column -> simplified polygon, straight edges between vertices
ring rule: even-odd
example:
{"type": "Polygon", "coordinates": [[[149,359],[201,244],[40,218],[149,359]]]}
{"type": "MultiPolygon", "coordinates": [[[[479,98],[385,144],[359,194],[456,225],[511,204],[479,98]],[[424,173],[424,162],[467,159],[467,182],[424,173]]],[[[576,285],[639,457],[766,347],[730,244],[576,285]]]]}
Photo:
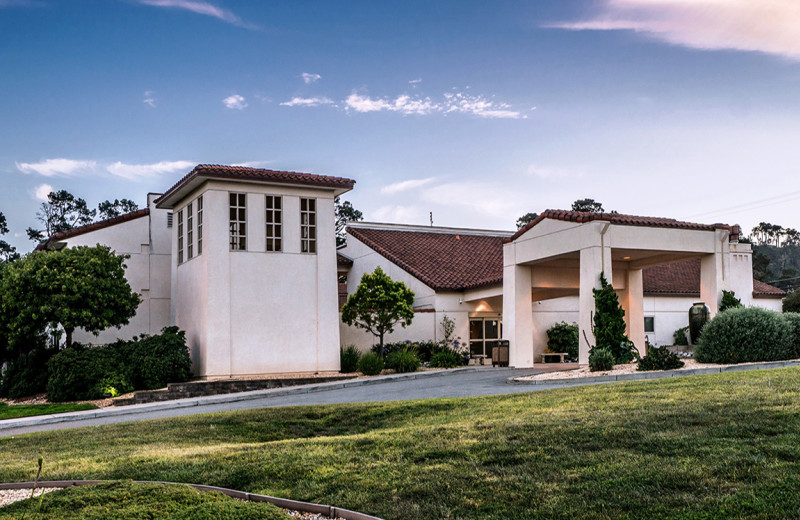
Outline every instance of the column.
{"type": "Polygon", "coordinates": [[[627,297],[626,296],[627,304],[626,312],[627,324],[627,335],[637,348],[641,356],[646,356],[646,351],[644,325],[643,294],[642,269],[636,269],[627,271],[626,289],[627,297]]]}
{"type": "Polygon", "coordinates": [[[533,330],[531,276],[531,267],[513,264],[504,266],[503,291],[503,338],[509,340],[509,365],[518,368],[533,367],[533,330]]]}
{"type": "Polygon", "coordinates": [[[700,291],[700,299],[709,309],[711,318],[718,312],[722,288],[723,290],[722,264],[723,258],[720,252],[712,254],[701,256],[700,291]]]}
{"type": "Polygon", "coordinates": [[[594,336],[592,332],[593,322],[593,315],[595,311],[594,295],[592,290],[600,287],[600,276],[603,272],[608,282],[612,283],[613,276],[611,262],[610,248],[599,246],[581,249],[580,254],[579,316],[579,364],[584,365],[588,364],[589,351],[594,342],[594,336]]]}

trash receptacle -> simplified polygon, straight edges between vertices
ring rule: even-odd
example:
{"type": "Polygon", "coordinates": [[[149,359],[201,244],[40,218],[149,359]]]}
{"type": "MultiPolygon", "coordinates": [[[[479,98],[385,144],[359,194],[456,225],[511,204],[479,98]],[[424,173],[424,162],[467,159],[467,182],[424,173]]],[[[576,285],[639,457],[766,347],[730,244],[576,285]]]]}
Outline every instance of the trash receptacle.
{"type": "Polygon", "coordinates": [[[492,366],[500,366],[505,367],[509,366],[509,340],[499,340],[497,346],[492,347],[492,366]]]}

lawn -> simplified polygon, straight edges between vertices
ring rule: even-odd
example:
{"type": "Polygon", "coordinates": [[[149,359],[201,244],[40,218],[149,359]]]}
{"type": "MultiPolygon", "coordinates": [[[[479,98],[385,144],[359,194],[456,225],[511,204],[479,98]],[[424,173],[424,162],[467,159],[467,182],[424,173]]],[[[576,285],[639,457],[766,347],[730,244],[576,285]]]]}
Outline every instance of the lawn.
{"type": "Polygon", "coordinates": [[[0,402],[0,420],[11,419],[32,416],[71,412],[84,410],[97,409],[97,406],[90,404],[52,404],[30,405],[9,405],[4,402],[0,402]]]}
{"type": "Polygon", "coordinates": [[[387,519],[672,518],[796,518],[800,503],[800,369],[794,368],[568,388],[510,396],[252,410],[53,432],[0,439],[0,481],[30,480],[34,477],[38,455],[45,457],[42,479],[124,479],[180,481],[215,485],[301,500],[326,503],[371,513],[387,519]]]}

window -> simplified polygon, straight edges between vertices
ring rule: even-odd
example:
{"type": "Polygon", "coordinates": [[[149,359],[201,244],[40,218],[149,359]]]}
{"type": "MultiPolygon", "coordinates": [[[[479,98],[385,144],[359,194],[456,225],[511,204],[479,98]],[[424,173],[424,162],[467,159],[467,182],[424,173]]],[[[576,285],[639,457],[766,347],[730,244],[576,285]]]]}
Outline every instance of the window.
{"type": "Polygon", "coordinates": [[[203,197],[202,195],[198,197],[197,202],[197,254],[198,256],[202,254],[203,225],[203,197]]]}
{"type": "Polygon", "coordinates": [[[229,193],[230,209],[230,251],[247,251],[246,230],[246,194],[242,193],[229,193]]]}
{"type": "Polygon", "coordinates": [[[186,220],[187,228],[187,260],[192,259],[193,257],[193,204],[189,203],[187,206],[187,222],[186,220]]]}
{"type": "Polygon", "coordinates": [[[178,224],[177,228],[178,244],[178,264],[183,263],[184,245],[184,238],[183,233],[184,229],[183,224],[183,212],[182,210],[178,212],[178,224]]]}
{"type": "Polygon", "coordinates": [[[266,251],[278,252],[282,251],[282,197],[278,196],[266,195],[266,251]]]}
{"type": "Polygon", "coordinates": [[[654,327],[655,329],[655,318],[653,317],[645,317],[644,320],[644,332],[647,333],[653,333],[655,332],[654,327]]]}
{"type": "Polygon", "coordinates": [[[301,208],[301,252],[306,253],[316,253],[316,199],[312,199],[300,198],[301,208]]]}
{"type": "Polygon", "coordinates": [[[499,341],[502,336],[502,323],[499,318],[470,318],[469,324],[470,336],[470,355],[484,355],[489,359],[492,354],[492,348],[499,345],[499,341]]]}
{"type": "Polygon", "coordinates": [[[167,215],[167,226],[168,228],[172,228],[173,226],[173,212],[168,212],[167,215]]]}

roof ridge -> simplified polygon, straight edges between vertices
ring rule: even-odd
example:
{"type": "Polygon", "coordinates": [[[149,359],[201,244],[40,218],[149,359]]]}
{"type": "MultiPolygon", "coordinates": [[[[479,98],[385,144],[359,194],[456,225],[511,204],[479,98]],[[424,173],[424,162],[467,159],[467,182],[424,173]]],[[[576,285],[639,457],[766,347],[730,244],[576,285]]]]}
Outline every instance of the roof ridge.
{"type": "Polygon", "coordinates": [[[50,236],[36,247],[36,250],[42,250],[51,242],[69,238],[115,225],[124,222],[143,217],[151,213],[149,208],[136,209],[137,210],[113,217],[81,226],[65,231],[56,233],[50,236]]]}

